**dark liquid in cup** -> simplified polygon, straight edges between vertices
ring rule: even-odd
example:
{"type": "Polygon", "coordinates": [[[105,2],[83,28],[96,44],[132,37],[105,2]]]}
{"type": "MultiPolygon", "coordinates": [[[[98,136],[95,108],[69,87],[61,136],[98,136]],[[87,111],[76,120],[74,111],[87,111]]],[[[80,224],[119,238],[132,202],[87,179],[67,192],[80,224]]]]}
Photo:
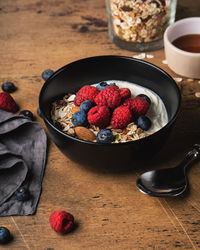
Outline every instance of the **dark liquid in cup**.
{"type": "Polygon", "coordinates": [[[200,53],[200,34],[190,34],[186,35],[179,37],[172,42],[173,45],[182,50],[189,52],[196,53],[200,53]]]}

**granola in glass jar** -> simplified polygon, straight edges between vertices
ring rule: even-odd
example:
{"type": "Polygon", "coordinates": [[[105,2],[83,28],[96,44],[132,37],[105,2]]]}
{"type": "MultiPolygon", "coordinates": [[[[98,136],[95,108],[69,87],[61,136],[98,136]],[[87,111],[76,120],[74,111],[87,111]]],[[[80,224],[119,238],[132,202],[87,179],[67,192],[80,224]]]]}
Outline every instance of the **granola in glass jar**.
{"type": "Polygon", "coordinates": [[[165,30],[170,23],[174,21],[174,17],[175,13],[174,10],[174,6],[176,6],[176,0],[108,0],[107,4],[109,11],[109,28],[112,29],[111,33],[113,33],[112,36],[115,36],[119,39],[126,42],[139,43],[148,43],[156,41],[162,38],[165,30]]]}

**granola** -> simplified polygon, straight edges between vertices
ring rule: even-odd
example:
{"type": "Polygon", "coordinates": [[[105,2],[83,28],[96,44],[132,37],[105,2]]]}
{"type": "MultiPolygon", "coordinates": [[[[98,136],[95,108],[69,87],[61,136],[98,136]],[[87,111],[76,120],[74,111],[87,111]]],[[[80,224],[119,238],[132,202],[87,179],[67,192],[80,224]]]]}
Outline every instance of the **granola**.
{"type": "MultiPolygon", "coordinates": [[[[126,142],[133,141],[146,137],[154,133],[160,129],[167,124],[168,120],[167,112],[163,103],[159,96],[154,92],[148,89],[136,84],[118,80],[106,80],[107,84],[111,86],[114,82],[118,88],[122,88],[127,87],[131,92],[131,97],[135,97],[140,94],[144,94],[150,98],[151,102],[150,108],[148,110],[147,115],[150,119],[153,125],[147,130],[140,129],[137,125],[137,121],[131,121],[125,128],[121,129],[112,128],[111,124],[104,129],[110,129],[114,138],[113,143],[122,143],[126,142]]],[[[76,95],[72,94],[66,94],[61,98],[57,100],[52,103],[51,114],[51,118],[54,125],[59,129],[65,133],[71,136],[75,137],[80,138],[77,133],[76,128],[72,121],[73,116],[80,108],[79,106],[75,106],[74,98],[75,100],[76,95]]],[[[85,127],[89,130],[94,134],[94,138],[93,142],[97,142],[96,138],[98,133],[101,129],[99,127],[89,124],[85,127]]],[[[89,134],[89,131],[86,133],[89,134]]]]}
{"type": "MultiPolygon", "coordinates": [[[[75,105],[73,101],[75,95],[69,94],[63,97],[63,98],[56,101],[52,103],[51,116],[54,125],[64,132],[72,136],[76,136],[75,129],[75,128],[72,122],[72,110],[75,105]]],[[[105,128],[111,130],[113,135],[114,135],[115,140],[111,143],[119,143],[137,140],[145,137],[149,135],[144,131],[140,128],[138,128],[136,124],[132,122],[124,129],[115,129],[111,128],[111,126],[105,128]]],[[[97,136],[98,132],[100,131],[99,127],[94,126],[90,126],[89,129],[97,136]]],[[[96,139],[93,141],[96,142],[96,139]]]]}
{"type": "Polygon", "coordinates": [[[169,17],[169,13],[171,0],[125,0],[127,1],[121,0],[110,0],[111,21],[115,35],[119,38],[128,42],[135,42],[140,43],[147,42],[151,42],[162,38],[164,32],[168,24],[169,17]]]}

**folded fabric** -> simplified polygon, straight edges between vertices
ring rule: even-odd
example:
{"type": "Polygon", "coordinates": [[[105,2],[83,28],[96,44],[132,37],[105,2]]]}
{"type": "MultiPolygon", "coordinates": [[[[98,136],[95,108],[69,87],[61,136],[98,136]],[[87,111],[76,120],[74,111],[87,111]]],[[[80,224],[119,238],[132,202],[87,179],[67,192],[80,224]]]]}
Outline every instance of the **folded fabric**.
{"type": "Polygon", "coordinates": [[[15,115],[6,111],[0,110],[0,216],[19,215],[30,215],[35,213],[37,208],[41,192],[43,178],[46,161],[46,152],[47,142],[46,133],[39,123],[32,121],[28,118],[22,115],[15,115]],[[22,186],[22,185],[28,189],[31,197],[25,201],[20,201],[16,199],[15,193],[18,188],[22,186]]]}

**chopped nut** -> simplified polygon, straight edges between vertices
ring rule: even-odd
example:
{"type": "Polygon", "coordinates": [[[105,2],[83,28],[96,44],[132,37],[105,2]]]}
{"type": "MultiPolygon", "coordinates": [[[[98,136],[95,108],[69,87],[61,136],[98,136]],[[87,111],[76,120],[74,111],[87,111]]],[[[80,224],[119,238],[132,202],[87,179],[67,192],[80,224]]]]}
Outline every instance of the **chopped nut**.
{"type": "Polygon", "coordinates": [[[140,134],[144,131],[140,128],[137,128],[136,133],[138,134],[140,134]]]}
{"type": "Polygon", "coordinates": [[[76,112],[80,110],[80,107],[78,106],[74,106],[73,108],[72,106],[71,113],[72,115],[76,112]]]}
{"type": "Polygon", "coordinates": [[[126,11],[132,11],[133,9],[131,7],[127,6],[123,6],[122,5],[121,10],[126,11]]]}
{"type": "Polygon", "coordinates": [[[76,128],[75,126],[75,132],[78,138],[84,140],[90,141],[94,141],[96,139],[96,135],[90,130],[87,128],[81,126],[77,126],[76,128]]]}
{"type": "Polygon", "coordinates": [[[75,130],[73,128],[69,128],[68,131],[68,132],[70,135],[74,135],[75,134],[75,130]]]}

